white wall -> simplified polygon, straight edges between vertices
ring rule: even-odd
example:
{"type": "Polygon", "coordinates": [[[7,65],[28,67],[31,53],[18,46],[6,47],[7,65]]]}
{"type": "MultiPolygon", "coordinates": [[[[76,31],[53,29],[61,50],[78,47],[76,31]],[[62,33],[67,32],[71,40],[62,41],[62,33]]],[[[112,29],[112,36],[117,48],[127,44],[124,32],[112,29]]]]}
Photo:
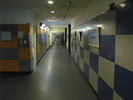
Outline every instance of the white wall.
{"type": "Polygon", "coordinates": [[[35,15],[33,14],[31,10],[27,9],[0,9],[0,24],[24,24],[29,23],[34,25],[38,25],[39,21],[35,15]]]}
{"type": "Polygon", "coordinates": [[[51,27],[50,29],[52,34],[53,33],[59,33],[63,32],[64,34],[65,30],[65,27],[51,27]]]}
{"type": "Polygon", "coordinates": [[[47,31],[47,50],[50,46],[51,44],[50,37],[51,39],[50,32],[51,31],[47,31]]]}
{"type": "Polygon", "coordinates": [[[87,3],[89,4],[85,4],[87,5],[83,8],[81,10],[77,15],[74,19],[73,17],[71,24],[72,24],[72,28],[78,26],[78,25],[83,23],[93,18],[94,17],[98,16],[99,15],[103,12],[104,12],[109,9],[109,5],[114,2],[116,5],[126,0],[89,0],[91,1],[87,3]]]}
{"type": "Polygon", "coordinates": [[[56,33],[65,33],[65,28],[68,26],[64,26],[60,27],[51,27],[50,30],[51,30],[50,33],[50,45],[52,45],[53,39],[53,35],[51,34],[56,33]]]}
{"type": "Polygon", "coordinates": [[[69,40],[68,37],[68,30],[69,32],[68,27],[67,25],[67,39],[66,48],[68,49],[69,40]]]}

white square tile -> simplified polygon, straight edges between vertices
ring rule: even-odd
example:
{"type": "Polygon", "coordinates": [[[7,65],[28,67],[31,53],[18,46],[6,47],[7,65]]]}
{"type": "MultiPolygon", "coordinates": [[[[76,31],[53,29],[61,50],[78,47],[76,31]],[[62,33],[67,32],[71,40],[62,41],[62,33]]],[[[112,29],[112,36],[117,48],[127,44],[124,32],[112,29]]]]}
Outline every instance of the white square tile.
{"type": "Polygon", "coordinates": [[[89,67],[90,65],[90,52],[86,49],[84,49],[84,61],[89,67]]]}
{"type": "Polygon", "coordinates": [[[98,55],[99,53],[99,48],[91,46],[90,47],[90,51],[98,55]]]}
{"type": "Polygon", "coordinates": [[[97,93],[98,91],[98,75],[90,66],[89,69],[89,81],[92,86],[97,93]]]}
{"type": "Polygon", "coordinates": [[[117,35],[116,38],[116,43],[115,52],[116,52],[115,56],[115,60],[116,64],[117,64],[131,71],[133,71],[133,35],[117,35]]]}
{"type": "Polygon", "coordinates": [[[114,72],[115,66],[114,68],[115,64],[114,63],[104,58],[99,56],[99,68],[98,73],[101,78],[113,89],[114,87],[114,72]]]}
{"type": "Polygon", "coordinates": [[[123,100],[114,90],[113,96],[113,100],[123,100]]]}

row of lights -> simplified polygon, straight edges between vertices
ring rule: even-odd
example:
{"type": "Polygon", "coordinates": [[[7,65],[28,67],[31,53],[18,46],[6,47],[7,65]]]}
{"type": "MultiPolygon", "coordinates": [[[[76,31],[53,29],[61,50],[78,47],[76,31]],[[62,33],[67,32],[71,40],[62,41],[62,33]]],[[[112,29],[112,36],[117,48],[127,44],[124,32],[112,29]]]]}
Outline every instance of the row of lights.
{"type": "MultiPolygon", "coordinates": [[[[48,4],[52,5],[54,2],[53,0],[48,0],[48,4]]],[[[55,12],[56,11],[52,10],[51,13],[54,14],[55,12]]],[[[56,16],[51,17],[54,19],[55,17],[56,16]]]]}
{"type": "Polygon", "coordinates": [[[51,31],[50,30],[49,27],[48,27],[44,24],[43,24],[39,27],[42,29],[46,31],[47,30],[51,31]]]}
{"type": "MultiPolygon", "coordinates": [[[[65,9],[65,13],[63,15],[63,20],[65,20],[67,13],[68,9],[69,11],[68,7],[65,9]]],[[[48,0],[48,4],[50,4],[50,5],[54,3],[53,0],[48,0]]],[[[68,6],[72,3],[71,1],[67,1],[66,4],[68,6]]],[[[53,10],[50,12],[53,14],[56,12],[53,10]]],[[[56,16],[51,17],[54,19],[55,17],[56,16]]]]}
{"type": "MultiPolygon", "coordinates": [[[[77,31],[84,31],[84,32],[88,30],[92,30],[94,28],[92,27],[85,27],[87,28],[83,28],[77,31]]],[[[104,26],[101,24],[96,25],[97,28],[102,28],[104,26]]]]}
{"type": "Polygon", "coordinates": [[[65,20],[67,13],[67,11],[70,9],[68,7],[70,6],[72,2],[71,1],[67,1],[66,3],[67,7],[65,10],[65,13],[63,15],[63,22],[65,20]]]}

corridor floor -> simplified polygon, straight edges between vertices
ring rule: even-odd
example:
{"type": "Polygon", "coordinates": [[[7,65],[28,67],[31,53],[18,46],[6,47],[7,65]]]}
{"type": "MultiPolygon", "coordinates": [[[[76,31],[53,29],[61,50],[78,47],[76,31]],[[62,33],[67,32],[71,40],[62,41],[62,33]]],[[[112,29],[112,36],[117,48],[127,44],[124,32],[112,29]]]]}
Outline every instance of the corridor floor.
{"type": "Polygon", "coordinates": [[[66,49],[64,46],[59,45],[55,45],[49,49],[46,53],[42,59],[39,63],[37,67],[35,68],[31,74],[9,73],[0,73],[0,100],[98,100],[97,98],[84,78],[77,67],[77,66],[70,54],[66,49]]]}

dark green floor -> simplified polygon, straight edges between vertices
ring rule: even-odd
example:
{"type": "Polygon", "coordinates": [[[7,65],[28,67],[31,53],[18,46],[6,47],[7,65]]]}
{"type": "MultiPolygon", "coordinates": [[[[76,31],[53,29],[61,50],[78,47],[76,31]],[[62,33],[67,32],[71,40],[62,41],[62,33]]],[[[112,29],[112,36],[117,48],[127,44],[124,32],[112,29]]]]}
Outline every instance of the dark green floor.
{"type": "Polygon", "coordinates": [[[12,73],[0,74],[0,100],[97,100],[96,96],[95,95],[84,78],[83,77],[77,67],[73,59],[67,51],[65,47],[60,45],[55,45],[49,49],[38,65],[31,74],[19,74],[12,73]]]}

